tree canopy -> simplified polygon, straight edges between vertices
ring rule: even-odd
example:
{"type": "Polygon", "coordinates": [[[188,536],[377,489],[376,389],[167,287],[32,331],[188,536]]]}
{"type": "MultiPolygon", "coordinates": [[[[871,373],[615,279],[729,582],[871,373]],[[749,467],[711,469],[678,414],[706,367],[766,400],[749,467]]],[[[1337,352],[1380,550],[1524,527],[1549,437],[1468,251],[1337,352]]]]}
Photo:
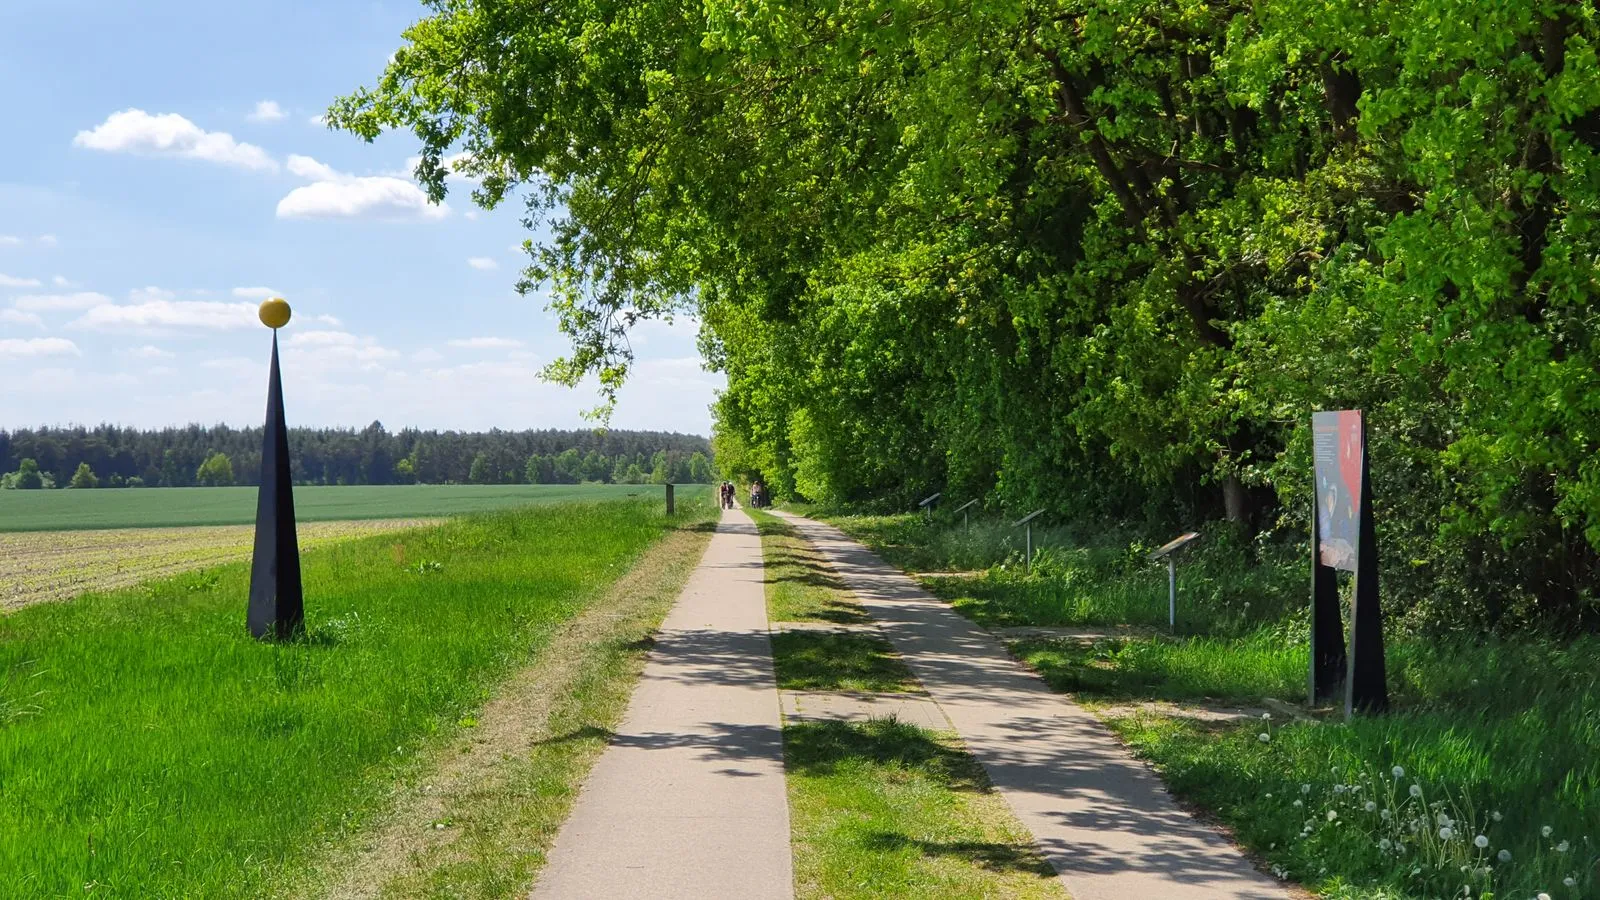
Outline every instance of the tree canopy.
{"type": "Polygon", "coordinates": [[[420,139],[419,180],[439,199],[451,168],[480,178],[479,203],[525,197],[530,227],[548,225],[550,238],[532,247],[522,287],[546,286],[574,349],[549,374],[570,383],[592,373],[611,391],[627,376],[629,326],[644,316],[699,315],[706,359],[730,380],[716,407],[719,465],[762,475],[776,493],[833,501],[897,503],[931,490],[1091,515],[1140,515],[1157,522],[1227,516],[1253,529],[1307,522],[1312,409],[1367,409],[1387,575],[1412,609],[1470,597],[1469,614],[1433,618],[1466,627],[1559,614],[1594,616],[1600,513],[1600,320],[1595,267],[1600,244],[1600,27],[1593,5],[1555,0],[1362,0],[1215,2],[1192,0],[799,0],[795,3],[436,0],[374,85],[336,102],[329,120],[367,139],[400,128],[420,139]]]}

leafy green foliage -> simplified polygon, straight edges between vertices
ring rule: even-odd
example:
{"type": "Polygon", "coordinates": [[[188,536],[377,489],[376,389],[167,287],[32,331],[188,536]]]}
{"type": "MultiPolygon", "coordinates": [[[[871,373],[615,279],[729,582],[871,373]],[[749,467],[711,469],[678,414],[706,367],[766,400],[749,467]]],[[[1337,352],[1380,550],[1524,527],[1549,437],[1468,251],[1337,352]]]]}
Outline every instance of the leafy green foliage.
{"type": "Polygon", "coordinates": [[[460,148],[486,205],[525,187],[531,224],[549,224],[550,240],[531,248],[523,289],[545,286],[575,349],[548,373],[570,384],[589,374],[614,393],[631,359],[626,330],[640,318],[697,312],[706,356],[730,381],[717,405],[719,466],[728,474],[760,474],[778,496],[896,504],[937,489],[1094,518],[1233,519],[1253,528],[1305,529],[1311,410],[1354,406],[1368,410],[1386,582],[1411,605],[1438,604],[1441,629],[1594,619],[1600,512],[1600,312],[1593,270],[1600,247],[1600,23],[1591,5],[1561,0],[1200,3],[1189,0],[857,0],[764,4],[596,1],[557,6],[437,0],[374,86],[335,103],[330,121],[371,140],[388,128],[410,129],[423,143],[418,177],[442,197],[447,155],[460,148]]]}

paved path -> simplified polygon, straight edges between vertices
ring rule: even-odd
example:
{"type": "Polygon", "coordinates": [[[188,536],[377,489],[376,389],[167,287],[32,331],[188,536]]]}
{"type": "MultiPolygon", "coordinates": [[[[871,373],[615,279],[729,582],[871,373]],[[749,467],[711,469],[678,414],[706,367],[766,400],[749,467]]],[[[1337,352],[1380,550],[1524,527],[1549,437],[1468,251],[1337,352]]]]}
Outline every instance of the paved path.
{"type": "Polygon", "coordinates": [[[739,510],[727,511],[703,558],[665,622],[619,730],[589,776],[532,896],[560,900],[630,898],[760,900],[792,897],[792,857],[783,765],[779,699],[772,667],[760,539],[749,516],[739,510]]]}
{"type": "Polygon", "coordinates": [[[831,526],[782,514],[816,545],[871,614],[957,730],[1023,824],[1029,828],[1074,900],[1286,900],[1288,891],[1255,870],[1231,843],[1175,806],[1157,777],[1126,751],[1093,715],[1056,693],[1009,656],[998,640],[923,591],[910,579],[831,526]]]}

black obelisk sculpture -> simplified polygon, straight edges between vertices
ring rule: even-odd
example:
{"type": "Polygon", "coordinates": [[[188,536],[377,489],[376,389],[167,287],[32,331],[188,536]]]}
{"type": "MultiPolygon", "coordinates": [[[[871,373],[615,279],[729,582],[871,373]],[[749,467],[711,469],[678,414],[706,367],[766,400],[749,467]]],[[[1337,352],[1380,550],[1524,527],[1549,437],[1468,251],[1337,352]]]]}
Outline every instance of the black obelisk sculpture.
{"type": "Polygon", "coordinates": [[[260,315],[263,323],[273,328],[273,341],[249,598],[248,627],[254,637],[269,640],[284,640],[298,637],[304,629],[303,596],[299,561],[289,456],[276,333],[289,319],[288,304],[276,298],[263,302],[260,315]]]}

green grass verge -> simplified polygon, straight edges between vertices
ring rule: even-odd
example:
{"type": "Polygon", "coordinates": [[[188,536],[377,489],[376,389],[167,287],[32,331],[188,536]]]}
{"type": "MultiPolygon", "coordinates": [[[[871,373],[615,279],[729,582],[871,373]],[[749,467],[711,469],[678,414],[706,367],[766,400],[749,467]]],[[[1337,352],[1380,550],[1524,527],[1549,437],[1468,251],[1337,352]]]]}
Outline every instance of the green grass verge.
{"type": "Polygon", "coordinates": [[[1304,700],[1308,661],[1306,647],[1286,644],[1276,632],[1264,630],[1244,638],[1226,639],[1197,637],[1174,639],[1155,637],[1087,642],[1068,640],[1033,640],[1010,643],[1010,651],[1042,676],[1052,689],[1097,699],[1221,700],[1247,703],[1270,697],[1292,702],[1304,700]]]}
{"type": "Polygon", "coordinates": [[[939,735],[902,723],[882,720],[859,724],[810,722],[785,728],[785,757],[794,841],[796,890],[799,900],[877,897],[1065,898],[1053,870],[1032,845],[1031,837],[1013,818],[1003,800],[990,789],[981,766],[951,736],[939,735]]]}
{"type": "MultiPolygon", "coordinates": [[[[805,631],[776,631],[772,636],[775,671],[780,690],[827,691],[898,692],[917,690],[919,685],[886,639],[872,634],[805,631]]],[[[769,622],[817,622],[837,624],[865,624],[872,620],[813,546],[781,519],[762,510],[750,511],[762,535],[769,622]]]]}
{"type": "Polygon", "coordinates": [[[256,897],[293,873],[313,851],[361,826],[383,805],[385,785],[417,763],[420,748],[471,724],[492,686],[512,668],[537,657],[555,629],[573,617],[670,526],[655,501],[546,507],[491,514],[407,535],[357,541],[306,554],[304,568],[311,639],[288,646],[257,643],[243,632],[247,567],[235,565],[60,604],[38,605],[0,619],[0,868],[12,888],[28,896],[66,895],[256,897]],[[397,539],[405,543],[405,566],[391,550],[397,539]]]}
{"type": "MultiPolygon", "coordinates": [[[[0,531],[48,531],[119,528],[246,524],[254,522],[257,496],[256,487],[0,491],[0,531]]],[[[295,488],[296,519],[303,521],[445,517],[532,504],[586,503],[635,497],[664,503],[664,489],[658,485],[482,485],[304,486],[295,488]]],[[[710,496],[709,485],[677,486],[677,497],[691,500],[710,496]]]]}
{"type": "MultiPolygon", "coordinates": [[[[1600,896],[1600,638],[1558,641],[1535,637],[1426,639],[1395,632],[1387,645],[1393,711],[1351,722],[1216,724],[1147,712],[1115,713],[1110,724],[1136,752],[1152,761],[1178,796],[1214,814],[1279,871],[1331,897],[1412,900],[1451,896],[1533,897],[1543,891],[1555,900],[1600,896]]],[[[1150,637],[1086,647],[1053,641],[1018,642],[1012,649],[1055,687],[1093,700],[1303,699],[1306,665],[1304,560],[1271,558],[1256,566],[1224,549],[1192,557],[1180,573],[1180,639],[1150,637]]],[[[1164,587],[1132,546],[1121,552],[1103,542],[1074,546],[1064,531],[1031,576],[1018,573],[997,532],[981,538],[905,516],[836,518],[837,523],[898,563],[921,569],[982,568],[974,577],[928,582],[965,614],[987,625],[1164,624],[1164,587]]]]}
{"type": "Polygon", "coordinates": [[[799,631],[775,632],[771,637],[778,688],[783,690],[812,691],[899,692],[919,690],[919,684],[886,639],[871,635],[799,631]]]}
{"type": "Polygon", "coordinates": [[[769,619],[776,622],[826,622],[840,624],[867,624],[872,619],[855,601],[842,581],[826,564],[821,554],[782,519],[760,510],[750,510],[761,534],[766,567],[765,572],[769,619]]]}

